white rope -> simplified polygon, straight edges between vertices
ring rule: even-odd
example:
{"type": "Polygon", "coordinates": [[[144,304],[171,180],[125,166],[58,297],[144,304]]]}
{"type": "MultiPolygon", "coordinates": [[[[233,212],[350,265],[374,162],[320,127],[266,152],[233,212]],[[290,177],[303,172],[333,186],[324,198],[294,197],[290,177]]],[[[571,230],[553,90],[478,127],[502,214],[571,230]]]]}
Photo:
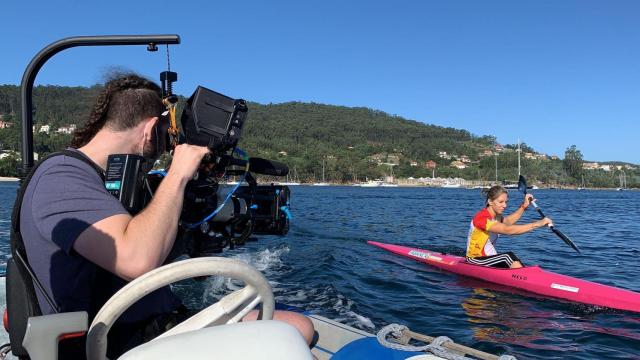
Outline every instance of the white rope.
{"type": "Polygon", "coordinates": [[[443,344],[448,343],[454,343],[451,339],[445,336],[436,337],[430,344],[422,346],[403,345],[396,342],[391,342],[386,340],[387,335],[392,334],[397,340],[403,336],[403,331],[408,330],[406,326],[395,324],[389,324],[380,330],[377,335],[377,338],[380,344],[389,348],[398,350],[420,352],[427,351],[437,356],[450,360],[471,360],[471,359],[451,352],[442,347],[443,344]]]}
{"type": "MultiPolygon", "coordinates": [[[[440,336],[433,339],[430,344],[422,346],[404,345],[397,342],[397,341],[404,336],[403,332],[410,329],[405,326],[397,324],[389,324],[381,329],[377,334],[377,339],[380,344],[388,348],[405,351],[422,352],[429,352],[437,356],[450,360],[471,360],[473,359],[452,352],[443,347],[443,345],[449,343],[453,344],[454,342],[449,338],[445,336],[440,336]],[[395,338],[396,342],[389,341],[385,338],[390,334],[395,338]]],[[[503,355],[498,358],[498,360],[517,360],[516,358],[510,355],[503,355]]]]}

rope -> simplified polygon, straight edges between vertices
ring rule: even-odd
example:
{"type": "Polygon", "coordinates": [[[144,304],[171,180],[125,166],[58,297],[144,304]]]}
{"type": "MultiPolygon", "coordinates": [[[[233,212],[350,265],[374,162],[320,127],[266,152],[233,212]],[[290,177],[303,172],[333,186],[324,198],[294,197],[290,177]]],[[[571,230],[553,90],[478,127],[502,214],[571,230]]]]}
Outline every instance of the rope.
{"type": "MultiPolygon", "coordinates": [[[[386,340],[387,337],[390,333],[397,341],[402,338],[406,338],[404,332],[408,330],[408,327],[397,324],[391,324],[382,328],[377,335],[377,339],[380,344],[386,347],[397,350],[419,352],[429,352],[437,356],[450,360],[473,360],[471,358],[456,354],[444,348],[444,344],[454,344],[454,342],[449,338],[445,336],[440,336],[433,339],[429,344],[422,346],[404,345],[397,342],[393,342],[386,340]]],[[[497,356],[498,360],[516,360],[515,357],[508,355],[497,356]]]]}
{"type": "Polygon", "coordinates": [[[395,342],[391,342],[386,340],[387,335],[392,334],[397,340],[404,336],[403,332],[409,329],[405,326],[397,324],[389,324],[380,330],[377,335],[377,338],[380,344],[391,349],[418,352],[430,352],[435,355],[450,360],[470,360],[470,358],[452,353],[442,347],[443,344],[448,343],[454,343],[451,339],[445,336],[436,337],[431,343],[423,346],[403,345],[395,342]]]}
{"type": "Polygon", "coordinates": [[[5,344],[0,347],[0,360],[4,360],[8,354],[11,350],[11,347],[9,343],[5,344]]]}
{"type": "MultiPolygon", "coordinates": [[[[164,116],[168,116],[170,124],[169,128],[167,130],[170,136],[170,144],[166,144],[173,149],[177,146],[179,138],[179,131],[177,126],[176,117],[176,111],[177,97],[173,97],[172,85],[172,81],[166,81],[167,89],[167,94],[163,93],[163,102],[168,112],[163,113],[164,116]]],[[[171,73],[170,60],[170,55],[169,46],[167,43],[166,48],[167,70],[167,77],[171,73]]],[[[163,91],[164,93],[164,84],[163,82],[163,91]]]]}

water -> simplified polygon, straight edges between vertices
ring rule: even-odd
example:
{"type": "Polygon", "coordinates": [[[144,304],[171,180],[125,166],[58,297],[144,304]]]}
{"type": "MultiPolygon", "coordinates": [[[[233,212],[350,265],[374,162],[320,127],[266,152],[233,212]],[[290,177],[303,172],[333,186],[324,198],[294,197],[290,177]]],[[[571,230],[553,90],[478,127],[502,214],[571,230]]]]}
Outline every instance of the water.
{"type": "MultiPolygon", "coordinates": [[[[246,261],[264,273],[271,282],[278,302],[293,305],[374,333],[388,323],[402,323],[413,330],[433,336],[446,335],[459,343],[497,354],[509,353],[523,359],[537,358],[554,359],[640,359],[640,314],[602,309],[548,299],[498,291],[487,284],[446,273],[367,245],[366,240],[394,243],[462,255],[469,221],[483,203],[479,190],[414,188],[315,187],[293,186],[292,191],[293,226],[287,237],[263,237],[240,249],[225,251],[224,255],[246,261]]],[[[640,192],[539,190],[534,192],[542,209],[553,219],[556,226],[575,241],[584,255],[579,255],[547,229],[539,229],[531,233],[513,237],[502,237],[497,244],[499,250],[512,250],[527,264],[539,264],[547,270],[640,292],[640,241],[640,192]]],[[[219,277],[202,282],[184,282],[175,287],[189,306],[199,306],[212,301],[229,288],[234,289],[239,285],[219,277]]],[[[0,183],[0,261],[6,261],[10,210],[15,194],[15,183],[0,183]]],[[[511,191],[512,201],[508,210],[513,210],[521,203],[522,195],[511,191]]],[[[521,221],[532,221],[537,213],[529,209],[521,221]]]]}

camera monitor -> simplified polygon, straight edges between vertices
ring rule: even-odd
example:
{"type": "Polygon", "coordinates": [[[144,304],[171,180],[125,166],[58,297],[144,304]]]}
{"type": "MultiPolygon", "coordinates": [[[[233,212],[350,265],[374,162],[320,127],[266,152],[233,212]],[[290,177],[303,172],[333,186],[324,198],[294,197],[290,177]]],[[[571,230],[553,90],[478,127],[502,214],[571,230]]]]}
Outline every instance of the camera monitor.
{"type": "Polygon", "coordinates": [[[187,102],[182,114],[181,120],[187,143],[203,146],[208,146],[211,151],[225,151],[234,147],[240,138],[241,131],[247,112],[246,102],[241,99],[233,99],[224,95],[200,86],[196,90],[187,102]]]}

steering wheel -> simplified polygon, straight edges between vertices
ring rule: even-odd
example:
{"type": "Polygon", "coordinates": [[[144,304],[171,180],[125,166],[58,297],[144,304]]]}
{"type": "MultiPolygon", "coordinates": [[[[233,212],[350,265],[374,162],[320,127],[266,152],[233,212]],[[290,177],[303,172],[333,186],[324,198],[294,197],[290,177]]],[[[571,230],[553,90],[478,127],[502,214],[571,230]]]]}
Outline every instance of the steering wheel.
{"type": "Polygon", "coordinates": [[[185,260],[169,264],[153,270],[132,281],[111,297],[100,310],[94,319],[89,329],[86,343],[88,360],[106,360],[107,340],[107,335],[111,327],[124,311],[137,301],[149,293],[174,282],[194,277],[216,275],[240,280],[245,283],[245,287],[227,295],[212,305],[194,315],[158,337],[165,337],[214,325],[235,323],[239,321],[258,304],[262,303],[259,319],[272,320],[275,306],[274,297],[269,283],[262,274],[250,266],[238,260],[223,258],[206,257],[185,260]]]}

